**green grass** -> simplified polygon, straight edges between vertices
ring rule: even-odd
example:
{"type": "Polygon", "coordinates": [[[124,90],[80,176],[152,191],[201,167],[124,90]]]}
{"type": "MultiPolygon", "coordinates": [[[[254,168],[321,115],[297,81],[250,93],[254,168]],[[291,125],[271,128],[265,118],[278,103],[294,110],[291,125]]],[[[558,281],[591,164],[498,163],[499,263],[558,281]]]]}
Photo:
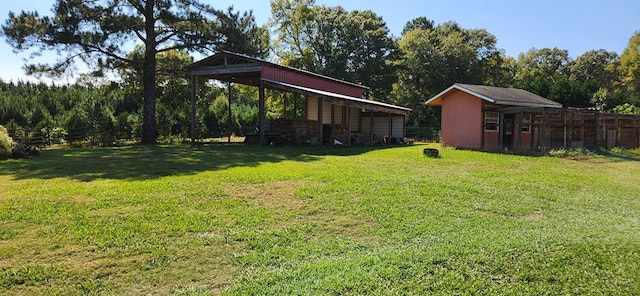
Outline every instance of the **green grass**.
{"type": "Polygon", "coordinates": [[[323,294],[327,295],[524,294],[620,294],[640,294],[640,152],[616,150],[607,153],[536,157],[441,149],[441,159],[422,156],[423,145],[387,148],[299,147],[257,147],[237,145],[213,145],[200,147],[176,146],[46,150],[34,159],[0,161],[0,295],[111,295],[136,294],[170,295],[323,294]]]}

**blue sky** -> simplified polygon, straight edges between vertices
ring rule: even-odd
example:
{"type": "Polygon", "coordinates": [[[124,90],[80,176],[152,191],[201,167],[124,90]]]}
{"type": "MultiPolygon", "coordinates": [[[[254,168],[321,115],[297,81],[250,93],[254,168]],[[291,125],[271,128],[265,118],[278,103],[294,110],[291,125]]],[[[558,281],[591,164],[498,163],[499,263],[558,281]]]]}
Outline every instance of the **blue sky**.
{"type": "MultiPolygon", "coordinates": [[[[349,10],[371,10],[383,18],[392,34],[398,37],[406,22],[417,17],[424,16],[436,23],[455,21],[465,28],[483,28],[497,37],[498,47],[505,50],[506,55],[517,58],[518,54],[533,48],[555,47],[568,50],[572,59],[590,50],[601,49],[622,53],[633,33],[640,30],[640,1],[636,0],[542,0],[526,1],[486,0],[482,1],[460,0],[397,0],[393,1],[369,0],[316,0],[317,5],[335,6],[340,5],[349,10]]],[[[34,79],[26,77],[22,68],[26,54],[15,54],[4,39],[0,43],[0,78],[4,81],[34,79]]],[[[252,10],[259,24],[266,23],[271,15],[269,0],[200,0],[220,9],[233,5],[236,10],[252,10]]],[[[0,22],[5,23],[9,11],[37,11],[43,14],[49,13],[55,0],[32,0],[18,1],[0,0],[0,22]]],[[[55,60],[55,53],[46,53],[35,61],[44,62],[55,60]]]]}

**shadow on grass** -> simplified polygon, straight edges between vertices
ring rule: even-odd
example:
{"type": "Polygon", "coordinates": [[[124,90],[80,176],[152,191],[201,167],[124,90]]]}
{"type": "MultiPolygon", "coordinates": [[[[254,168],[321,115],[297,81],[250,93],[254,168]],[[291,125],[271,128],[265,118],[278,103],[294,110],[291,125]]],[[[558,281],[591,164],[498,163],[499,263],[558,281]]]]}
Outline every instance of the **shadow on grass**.
{"type": "Polygon", "coordinates": [[[640,149],[628,150],[624,149],[614,148],[610,150],[602,148],[598,148],[594,150],[596,154],[610,158],[614,160],[621,161],[640,161],[640,149]]]}
{"type": "Polygon", "coordinates": [[[132,146],[101,148],[73,148],[41,151],[40,156],[31,159],[15,160],[0,162],[0,174],[7,175],[13,175],[16,180],[33,178],[46,179],[62,177],[75,179],[86,182],[101,179],[123,179],[138,180],[151,179],[169,176],[193,174],[206,171],[213,171],[237,167],[254,167],[264,163],[276,163],[288,160],[308,162],[316,161],[327,155],[344,156],[361,154],[373,150],[390,148],[394,146],[376,147],[341,147],[327,146],[323,147],[253,146],[248,146],[240,144],[231,144],[227,145],[216,144],[193,147],[187,145],[165,146],[132,146]]]}

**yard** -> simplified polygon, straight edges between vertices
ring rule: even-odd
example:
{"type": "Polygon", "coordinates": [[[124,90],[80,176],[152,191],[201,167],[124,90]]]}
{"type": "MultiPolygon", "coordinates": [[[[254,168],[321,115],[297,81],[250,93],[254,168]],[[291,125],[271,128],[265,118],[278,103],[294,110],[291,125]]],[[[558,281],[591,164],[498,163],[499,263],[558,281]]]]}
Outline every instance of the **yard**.
{"type": "Polygon", "coordinates": [[[193,148],[186,146],[140,146],[47,150],[35,159],[0,161],[0,295],[108,295],[137,294],[167,295],[398,294],[639,294],[640,288],[640,153],[636,151],[566,158],[506,155],[441,148],[441,158],[424,158],[421,150],[434,145],[399,146],[390,148],[296,147],[262,147],[220,144],[193,148]]]}

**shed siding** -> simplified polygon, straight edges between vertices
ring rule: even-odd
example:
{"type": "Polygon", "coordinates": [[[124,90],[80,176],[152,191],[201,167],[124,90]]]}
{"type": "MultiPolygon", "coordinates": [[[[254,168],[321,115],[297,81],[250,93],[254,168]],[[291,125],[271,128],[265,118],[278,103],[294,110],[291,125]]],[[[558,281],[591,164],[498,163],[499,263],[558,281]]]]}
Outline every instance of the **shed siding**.
{"type": "Polygon", "coordinates": [[[360,132],[362,129],[360,125],[361,114],[361,110],[357,108],[349,108],[350,116],[350,122],[351,130],[355,132],[360,132]]]}
{"type": "Polygon", "coordinates": [[[499,133],[497,132],[489,131],[485,131],[485,149],[494,150],[499,149],[499,133]]]}
{"type": "Polygon", "coordinates": [[[329,104],[325,103],[324,105],[323,103],[323,119],[322,123],[325,124],[332,124],[332,106],[329,104]]]}
{"type": "MultiPolygon", "coordinates": [[[[392,117],[391,122],[391,131],[389,128],[389,117],[382,117],[378,116],[373,118],[373,127],[374,141],[381,141],[384,136],[399,137],[399,138],[404,137],[404,121],[403,117],[392,117]]],[[[366,113],[362,115],[362,126],[361,133],[370,133],[370,125],[371,117],[366,113]]]]}
{"type": "Polygon", "coordinates": [[[483,127],[482,108],[483,104],[481,99],[459,90],[455,90],[442,98],[442,119],[441,128],[443,145],[477,149],[482,149],[482,137],[483,127]]]}
{"type": "Polygon", "coordinates": [[[307,118],[309,120],[313,120],[317,121],[318,119],[318,97],[307,97],[307,101],[306,99],[307,104],[306,108],[307,118]]]}
{"type": "Polygon", "coordinates": [[[392,117],[392,137],[397,137],[401,138],[405,136],[404,131],[405,131],[404,126],[404,117],[392,117]]]}
{"type": "Polygon", "coordinates": [[[531,130],[529,133],[521,133],[521,148],[525,150],[531,150],[533,146],[532,140],[532,136],[534,131],[532,127],[531,130]]]}
{"type": "Polygon", "coordinates": [[[261,77],[265,79],[311,88],[359,98],[363,98],[363,89],[358,87],[340,83],[339,82],[320,78],[321,77],[315,77],[301,73],[296,73],[279,68],[265,65],[262,68],[261,77]]]}

